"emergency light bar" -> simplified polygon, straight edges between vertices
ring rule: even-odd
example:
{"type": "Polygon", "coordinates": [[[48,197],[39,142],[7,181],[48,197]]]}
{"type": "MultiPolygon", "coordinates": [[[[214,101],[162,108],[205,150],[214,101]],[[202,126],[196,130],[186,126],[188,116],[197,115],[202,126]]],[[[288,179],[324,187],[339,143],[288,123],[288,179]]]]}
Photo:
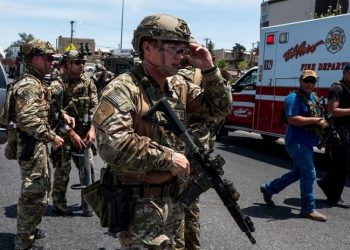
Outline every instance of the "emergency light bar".
{"type": "Polygon", "coordinates": [[[275,42],[275,35],[274,34],[270,34],[266,36],[266,44],[269,45],[276,43],[275,42]]]}

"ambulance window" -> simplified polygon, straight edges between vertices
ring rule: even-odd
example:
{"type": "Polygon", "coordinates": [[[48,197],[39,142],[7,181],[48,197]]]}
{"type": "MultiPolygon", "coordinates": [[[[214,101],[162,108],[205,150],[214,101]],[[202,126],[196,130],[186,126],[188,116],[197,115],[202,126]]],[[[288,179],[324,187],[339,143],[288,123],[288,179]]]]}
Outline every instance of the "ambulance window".
{"type": "Polygon", "coordinates": [[[243,77],[238,80],[234,86],[234,92],[239,92],[243,90],[255,90],[256,86],[258,73],[257,70],[254,70],[247,72],[243,77]]]}

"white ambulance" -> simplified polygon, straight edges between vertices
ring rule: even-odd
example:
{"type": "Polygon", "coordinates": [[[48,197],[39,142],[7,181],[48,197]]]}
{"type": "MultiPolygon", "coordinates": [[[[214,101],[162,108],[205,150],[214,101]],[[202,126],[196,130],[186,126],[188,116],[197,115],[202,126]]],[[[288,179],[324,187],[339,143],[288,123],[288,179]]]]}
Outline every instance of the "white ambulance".
{"type": "Polygon", "coordinates": [[[316,71],[318,75],[317,90],[318,95],[327,97],[328,89],[332,83],[341,79],[343,67],[350,62],[350,14],[341,15],[262,28],[260,32],[259,55],[259,62],[257,67],[251,69],[237,81],[232,90],[233,102],[231,113],[227,117],[220,135],[224,135],[227,131],[240,130],[259,133],[265,139],[275,140],[284,135],[285,127],[281,119],[284,98],[299,86],[299,77],[301,72],[306,69],[311,69],[316,71]]]}

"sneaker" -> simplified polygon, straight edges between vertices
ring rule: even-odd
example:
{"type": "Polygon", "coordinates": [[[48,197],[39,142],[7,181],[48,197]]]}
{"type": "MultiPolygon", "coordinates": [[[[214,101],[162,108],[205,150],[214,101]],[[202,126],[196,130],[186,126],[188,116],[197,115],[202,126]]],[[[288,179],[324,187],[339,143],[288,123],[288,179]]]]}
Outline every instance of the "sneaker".
{"type": "Polygon", "coordinates": [[[58,214],[61,215],[71,215],[73,214],[70,208],[65,204],[54,204],[53,207],[54,208],[53,211],[58,214]]]}
{"type": "Polygon", "coordinates": [[[324,215],[316,211],[314,211],[310,213],[300,213],[300,214],[302,217],[317,221],[323,222],[327,221],[327,217],[324,215]]]}
{"type": "Polygon", "coordinates": [[[34,239],[40,239],[46,237],[47,235],[46,231],[38,228],[36,228],[36,233],[35,231],[34,239]]]}
{"type": "Polygon", "coordinates": [[[276,206],[273,200],[272,199],[272,195],[268,193],[265,186],[263,184],[261,187],[260,185],[260,190],[263,195],[263,198],[265,202],[267,205],[272,207],[276,206]]]}

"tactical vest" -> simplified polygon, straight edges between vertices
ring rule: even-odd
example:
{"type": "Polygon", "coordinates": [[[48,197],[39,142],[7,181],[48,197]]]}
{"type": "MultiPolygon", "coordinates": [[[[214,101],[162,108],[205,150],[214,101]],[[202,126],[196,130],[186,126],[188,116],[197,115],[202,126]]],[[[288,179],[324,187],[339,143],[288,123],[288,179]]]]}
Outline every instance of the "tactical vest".
{"type": "Polygon", "coordinates": [[[90,94],[89,81],[86,76],[87,75],[82,74],[80,79],[74,82],[70,81],[66,74],[62,80],[61,78],[61,83],[63,87],[64,91],[64,98],[62,98],[62,109],[66,111],[71,116],[76,118],[77,130],[84,129],[83,126],[86,124],[91,122],[91,117],[89,117],[89,109],[91,100],[90,99],[90,94]]]}
{"type": "MultiPolygon", "coordinates": [[[[319,98],[317,96],[313,91],[310,95],[310,97],[302,92],[302,91],[298,89],[294,91],[296,93],[297,97],[301,98],[305,104],[308,108],[309,112],[309,117],[322,117],[322,114],[320,109],[317,103],[319,98]],[[311,101],[311,96],[312,96],[314,101],[311,101]]],[[[320,126],[315,124],[311,124],[304,127],[307,132],[314,136],[318,137],[322,135],[323,131],[322,127],[320,126]]]]}
{"type": "MultiPolygon", "coordinates": [[[[153,140],[162,145],[174,149],[176,152],[185,153],[185,145],[183,141],[172,131],[167,128],[167,124],[169,123],[161,112],[156,112],[153,118],[153,122],[155,126],[153,126],[153,135],[152,140],[153,140]]],[[[168,80],[175,78],[168,78],[165,84],[165,89],[167,97],[169,97],[169,102],[174,111],[182,122],[185,123],[186,119],[186,103],[187,89],[185,85],[181,85],[174,81],[170,83],[168,80]]],[[[155,105],[164,95],[159,88],[153,86],[149,79],[147,78],[141,70],[142,69],[138,67],[131,70],[132,76],[135,81],[141,88],[144,91],[151,106],[155,105]]]]}

